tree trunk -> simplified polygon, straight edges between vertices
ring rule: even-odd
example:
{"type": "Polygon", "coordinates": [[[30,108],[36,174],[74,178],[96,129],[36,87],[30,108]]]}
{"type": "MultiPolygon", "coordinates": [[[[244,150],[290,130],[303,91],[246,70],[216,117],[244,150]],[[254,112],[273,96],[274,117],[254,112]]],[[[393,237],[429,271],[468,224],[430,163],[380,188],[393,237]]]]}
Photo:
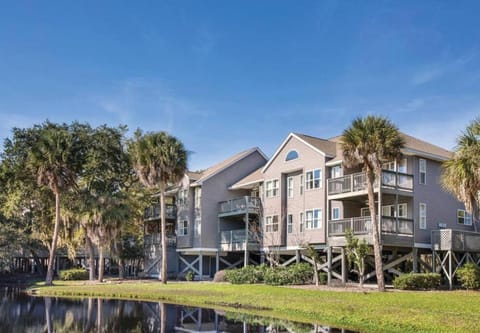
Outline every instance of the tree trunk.
{"type": "Polygon", "coordinates": [[[161,239],[162,255],[161,262],[162,262],[161,266],[160,275],[162,283],[165,284],[167,283],[167,254],[166,231],[166,219],[165,192],[163,187],[160,192],[161,217],[161,239]]]}
{"type": "Polygon", "coordinates": [[[99,246],[98,248],[99,254],[98,273],[98,281],[101,282],[103,281],[104,269],[104,257],[103,246],[99,246]]]}
{"type": "MultiPolygon", "coordinates": [[[[372,223],[372,232],[373,244],[375,263],[375,269],[376,273],[378,290],[383,292],[385,289],[385,284],[383,270],[383,266],[381,252],[379,232],[380,232],[380,221],[378,221],[378,217],[376,212],[375,201],[374,188],[375,178],[375,172],[368,167],[367,166],[366,173],[367,177],[368,199],[369,207],[372,223]]],[[[380,177],[377,181],[381,182],[380,177]]]]}
{"type": "Polygon", "coordinates": [[[47,286],[52,284],[54,272],[54,265],[56,250],[57,243],[58,239],[60,219],[60,195],[57,191],[55,194],[55,221],[54,232],[50,252],[46,279],[45,283],[47,286]]]}
{"type": "Polygon", "coordinates": [[[94,282],[95,278],[95,259],[94,248],[91,240],[86,231],[85,232],[85,238],[87,251],[89,258],[89,280],[94,282]]]}
{"type": "Polygon", "coordinates": [[[49,333],[53,333],[53,325],[52,320],[51,305],[52,299],[49,297],[45,297],[44,300],[45,306],[46,326],[46,332],[49,333]]]}
{"type": "Polygon", "coordinates": [[[119,279],[124,279],[125,277],[125,260],[126,259],[120,258],[118,262],[119,275],[119,279]]]}

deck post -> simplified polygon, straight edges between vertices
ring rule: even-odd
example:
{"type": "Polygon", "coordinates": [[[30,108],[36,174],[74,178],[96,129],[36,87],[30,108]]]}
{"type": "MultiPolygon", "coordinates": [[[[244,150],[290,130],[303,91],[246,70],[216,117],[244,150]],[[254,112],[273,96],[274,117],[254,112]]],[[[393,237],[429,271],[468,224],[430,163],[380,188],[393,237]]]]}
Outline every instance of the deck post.
{"type": "Polygon", "coordinates": [[[217,250],[216,255],[216,263],[215,261],[216,268],[216,272],[220,271],[219,270],[219,257],[220,253],[219,255],[219,250],[217,250]]]}
{"type": "Polygon", "coordinates": [[[419,272],[418,261],[418,248],[414,247],[412,251],[413,261],[413,271],[414,273],[418,273],[419,272]]]}
{"type": "Polygon", "coordinates": [[[247,196],[244,197],[246,210],[245,217],[245,240],[244,259],[244,267],[246,267],[249,263],[248,244],[249,241],[248,236],[249,219],[248,198],[247,196]]]}
{"type": "Polygon", "coordinates": [[[204,279],[203,278],[203,255],[201,251],[199,253],[199,270],[200,280],[204,279]]]}
{"type": "Polygon", "coordinates": [[[341,250],[341,267],[342,283],[346,283],[347,281],[347,267],[346,252],[344,247],[342,247],[341,250]]]}
{"type": "Polygon", "coordinates": [[[448,265],[449,265],[448,269],[449,289],[452,290],[453,288],[453,278],[452,273],[453,269],[452,254],[452,250],[449,250],[448,253],[449,258],[448,259],[448,265]]]}
{"type": "Polygon", "coordinates": [[[327,276],[327,284],[329,285],[331,284],[332,274],[332,247],[328,247],[327,252],[328,269],[327,276]]]}
{"type": "Polygon", "coordinates": [[[434,249],[432,252],[432,273],[436,273],[436,252],[434,249]]]}
{"type": "Polygon", "coordinates": [[[301,257],[300,250],[297,249],[296,252],[296,262],[297,264],[301,262],[301,257]]]}

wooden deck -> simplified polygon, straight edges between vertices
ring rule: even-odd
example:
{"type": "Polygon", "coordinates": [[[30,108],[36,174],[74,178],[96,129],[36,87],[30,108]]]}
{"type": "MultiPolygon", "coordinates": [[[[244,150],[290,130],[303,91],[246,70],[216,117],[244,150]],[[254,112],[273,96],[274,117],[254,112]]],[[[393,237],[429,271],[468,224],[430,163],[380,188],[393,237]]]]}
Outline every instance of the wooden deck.
{"type": "Polygon", "coordinates": [[[480,253],[480,233],[476,232],[463,231],[459,230],[447,229],[440,230],[433,230],[431,238],[432,246],[433,251],[446,251],[465,252],[480,253]]]}

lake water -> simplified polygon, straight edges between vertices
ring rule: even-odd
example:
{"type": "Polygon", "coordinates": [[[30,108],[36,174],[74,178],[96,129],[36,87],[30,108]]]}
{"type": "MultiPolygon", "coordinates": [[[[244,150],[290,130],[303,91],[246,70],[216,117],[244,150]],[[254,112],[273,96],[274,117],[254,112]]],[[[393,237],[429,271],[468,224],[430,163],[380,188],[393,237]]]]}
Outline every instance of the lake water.
{"type": "Polygon", "coordinates": [[[0,292],[0,332],[103,332],[203,332],[207,333],[220,332],[241,332],[274,333],[287,332],[291,333],[310,332],[353,332],[345,330],[316,325],[305,324],[260,317],[230,313],[208,309],[158,303],[101,299],[97,298],[73,299],[29,296],[18,289],[8,288],[2,288],[0,292]]]}

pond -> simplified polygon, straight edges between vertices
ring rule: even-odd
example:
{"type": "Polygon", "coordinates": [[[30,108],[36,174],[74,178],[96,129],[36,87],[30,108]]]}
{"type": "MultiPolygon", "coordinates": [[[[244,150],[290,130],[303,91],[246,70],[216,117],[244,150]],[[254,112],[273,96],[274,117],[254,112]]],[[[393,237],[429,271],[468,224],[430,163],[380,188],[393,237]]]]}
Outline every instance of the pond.
{"type": "Polygon", "coordinates": [[[332,328],[324,326],[298,323],[235,313],[231,313],[209,309],[159,303],[101,299],[97,298],[74,299],[30,296],[15,288],[1,288],[0,293],[0,332],[151,332],[255,332],[259,333],[302,332],[353,332],[345,330],[332,328]]]}

